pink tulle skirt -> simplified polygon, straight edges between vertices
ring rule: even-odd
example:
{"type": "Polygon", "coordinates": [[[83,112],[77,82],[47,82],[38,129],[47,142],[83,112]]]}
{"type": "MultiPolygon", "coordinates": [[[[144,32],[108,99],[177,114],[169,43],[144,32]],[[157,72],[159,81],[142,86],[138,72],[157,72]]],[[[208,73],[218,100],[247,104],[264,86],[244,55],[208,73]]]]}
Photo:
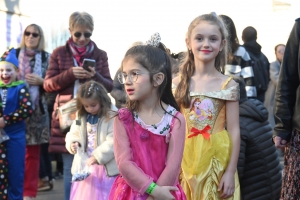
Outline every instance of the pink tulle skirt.
{"type": "Polygon", "coordinates": [[[91,200],[107,200],[113,183],[116,178],[116,176],[112,177],[107,177],[105,167],[102,165],[92,165],[91,168],[91,173],[85,180],[76,182],[73,182],[71,188],[70,200],[82,200],[86,199],[91,200]]]}
{"type": "MultiPolygon", "coordinates": [[[[116,179],[113,185],[109,196],[109,200],[146,200],[148,196],[148,194],[144,194],[142,195],[135,191],[131,189],[129,185],[126,182],[124,178],[123,178],[119,175],[116,179]]],[[[176,200],[186,200],[186,197],[184,192],[179,183],[175,186],[179,189],[177,191],[173,192],[172,193],[176,200]]]]}

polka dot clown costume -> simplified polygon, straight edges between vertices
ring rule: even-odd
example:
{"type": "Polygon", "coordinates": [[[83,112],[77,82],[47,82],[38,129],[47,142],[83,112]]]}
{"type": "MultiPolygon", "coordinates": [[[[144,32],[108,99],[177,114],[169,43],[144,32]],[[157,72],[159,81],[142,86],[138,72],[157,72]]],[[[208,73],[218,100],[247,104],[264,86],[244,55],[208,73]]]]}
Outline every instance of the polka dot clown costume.
{"type": "Polygon", "coordinates": [[[30,116],[33,111],[32,109],[30,96],[28,90],[24,81],[17,81],[18,62],[15,49],[10,49],[9,51],[4,53],[0,59],[0,128],[3,128],[10,139],[0,144],[0,199],[6,199],[23,200],[23,192],[24,172],[26,143],[25,132],[25,119],[30,116]]]}

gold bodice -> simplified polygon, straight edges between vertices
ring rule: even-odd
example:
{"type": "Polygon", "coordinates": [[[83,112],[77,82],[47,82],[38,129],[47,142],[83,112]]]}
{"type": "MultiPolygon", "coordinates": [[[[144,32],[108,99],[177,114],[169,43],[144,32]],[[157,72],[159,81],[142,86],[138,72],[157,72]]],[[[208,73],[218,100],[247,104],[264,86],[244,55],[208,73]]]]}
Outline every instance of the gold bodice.
{"type": "Polygon", "coordinates": [[[211,134],[222,131],[225,126],[226,117],[225,112],[226,114],[226,109],[225,104],[226,100],[233,101],[237,101],[239,98],[239,86],[233,86],[226,89],[223,89],[219,91],[202,93],[190,92],[191,99],[191,103],[189,108],[182,109],[183,114],[186,116],[187,126],[187,130],[189,130],[193,127],[199,130],[203,130],[207,125],[210,127],[208,131],[211,134]]]}

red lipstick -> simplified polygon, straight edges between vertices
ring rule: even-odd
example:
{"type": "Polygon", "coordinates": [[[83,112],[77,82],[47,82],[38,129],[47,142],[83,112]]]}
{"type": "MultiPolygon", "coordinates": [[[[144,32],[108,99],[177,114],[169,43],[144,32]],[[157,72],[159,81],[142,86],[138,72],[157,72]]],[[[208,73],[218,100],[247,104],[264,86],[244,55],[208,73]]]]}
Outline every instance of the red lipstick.
{"type": "Polygon", "coordinates": [[[132,95],[134,91],[134,89],[128,89],[126,90],[128,95],[132,95]]]}

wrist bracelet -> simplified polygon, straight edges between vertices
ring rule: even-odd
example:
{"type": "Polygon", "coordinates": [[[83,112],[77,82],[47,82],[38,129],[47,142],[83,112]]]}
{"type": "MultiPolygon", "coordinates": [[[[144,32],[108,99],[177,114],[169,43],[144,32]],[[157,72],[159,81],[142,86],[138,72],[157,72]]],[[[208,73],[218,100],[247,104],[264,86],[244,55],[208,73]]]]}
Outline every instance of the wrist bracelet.
{"type": "Polygon", "coordinates": [[[147,193],[150,195],[151,195],[153,191],[157,185],[156,185],[153,181],[147,189],[146,192],[147,193]]]}

